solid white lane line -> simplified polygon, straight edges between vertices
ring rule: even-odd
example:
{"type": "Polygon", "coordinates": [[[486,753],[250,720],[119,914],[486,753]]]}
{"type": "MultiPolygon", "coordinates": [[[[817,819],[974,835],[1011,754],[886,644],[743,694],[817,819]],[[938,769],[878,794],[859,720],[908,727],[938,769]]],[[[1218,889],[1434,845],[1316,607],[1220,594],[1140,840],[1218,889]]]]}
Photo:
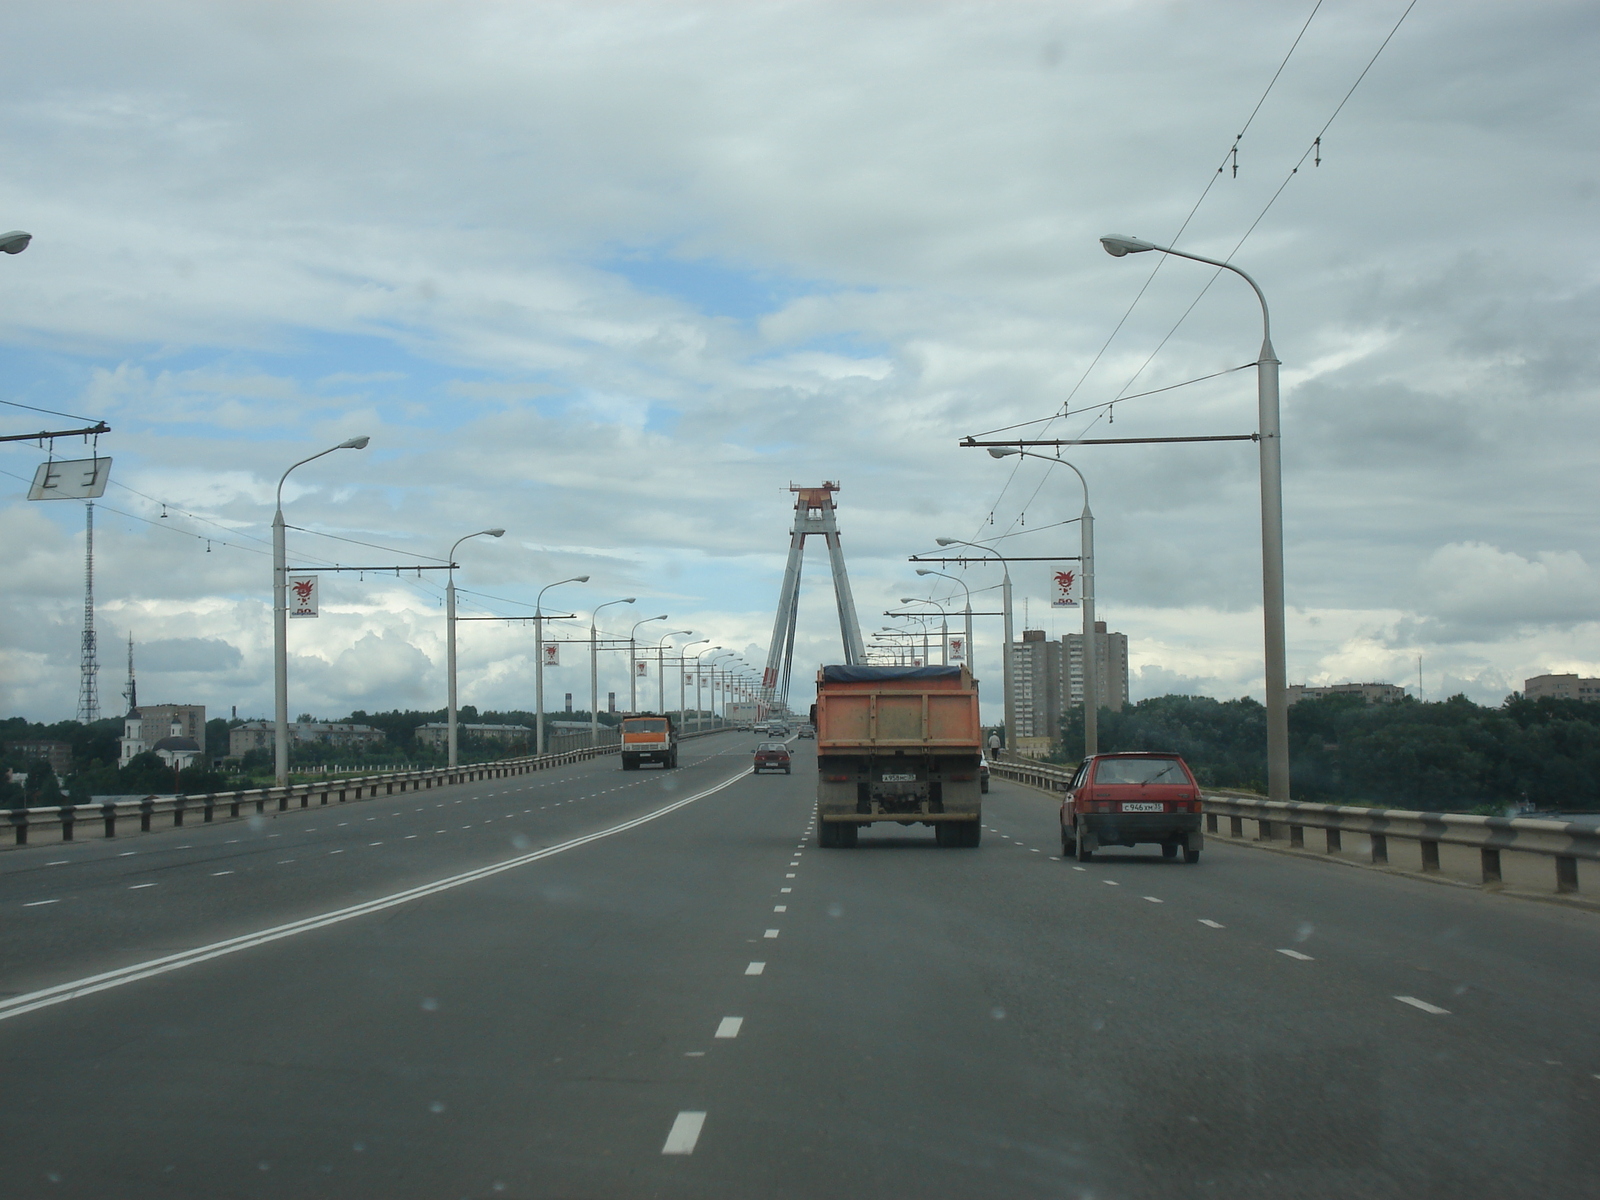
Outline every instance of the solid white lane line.
{"type": "Polygon", "coordinates": [[[59,899],[50,899],[32,902],[27,902],[22,905],[24,907],[32,907],[48,905],[58,903],[59,899]]]}
{"type": "Polygon", "coordinates": [[[1280,948],[1276,952],[1299,961],[1314,961],[1313,957],[1292,949],[1280,948]]]}
{"type": "MultiPolygon", "coordinates": [[[[362,903],[305,918],[50,987],[0,1000],[0,1020],[272,942],[402,905],[470,883],[640,827],[727,788],[748,774],[747,768],[717,784],[638,817],[559,844],[362,903]]],[[[747,970],[747,974],[760,974],[760,970],[747,970]]]]}
{"type": "Polygon", "coordinates": [[[1198,919],[1198,923],[1200,923],[1214,929],[1222,929],[1226,927],[1222,924],[1210,919],[1198,919]]]}
{"type": "Polygon", "coordinates": [[[748,976],[762,975],[765,967],[765,962],[752,961],[747,965],[744,974],[748,976]]]}
{"type": "Polygon", "coordinates": [[[1164,903],[1163,899],[1147,895],[1142,898],[1149,902],[1159,904],[1164,903]]]}
{"type": "Polygon", "coordinates": [[[766,929],[763,936],[768,939],[774,939],[778,937],[780,931],[777,929],[766,929]]]}
{"type": "Polygon", "coordinates": [[[1412,996],[1402,995],[1395,995],[1394,999],[1433,1015],[1450,1015],[1450,1010],[1439,1007],[1412,996]]]}
{"type": "Polygon", "coordinates": [[[136,885],[131,885],[127,890],[138,890],[155,886],[157,886],[153,883],[143,883],[136,885]]]}
{"type": "Polygon", "coordinates": [[[680,1111],[677,1115],[660,1152],[664,1155],[689,1155],[693,1153],[704,1124],[706,1113],[702,1111],[680,1111]]]}
{"type": "Polygon", "coordinates": [[[717,1039],[735,1039],[739,1034],[744,1018],[731,1016],[722,1018],[714,1035],[717,1039]]]}

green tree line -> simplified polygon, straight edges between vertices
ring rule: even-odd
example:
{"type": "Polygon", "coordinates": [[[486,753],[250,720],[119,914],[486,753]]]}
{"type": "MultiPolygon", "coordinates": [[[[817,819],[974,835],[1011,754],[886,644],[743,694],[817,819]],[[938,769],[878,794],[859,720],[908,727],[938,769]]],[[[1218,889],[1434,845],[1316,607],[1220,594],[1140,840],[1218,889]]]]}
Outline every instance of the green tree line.
{"type": "MultiPolygon", "coordinates": [[[[1369,705],[1353,695],[1303,700],[1289,709],[1292,796],[1297,800],[1434,811],[1501,811],[1515,806],[1567,811],[1600,809],[1600,705],[1568,700],[1530,700],[1515,693],[1498,707],[1482,707],[1459,695],[1443,701],[1369,705]]],[[[1141,701],[1118,712],[1100,710],[1098,749],[1174,751],[1183,755],[1203,785],[1265,791],[1265,707],[1250,698],[1221,701],[1206,697],[1172,695],[1141,701]]],[[[1077,759],[1084,747],[1081,708],[1062,723],[1063,758],[1077,759]]]]}

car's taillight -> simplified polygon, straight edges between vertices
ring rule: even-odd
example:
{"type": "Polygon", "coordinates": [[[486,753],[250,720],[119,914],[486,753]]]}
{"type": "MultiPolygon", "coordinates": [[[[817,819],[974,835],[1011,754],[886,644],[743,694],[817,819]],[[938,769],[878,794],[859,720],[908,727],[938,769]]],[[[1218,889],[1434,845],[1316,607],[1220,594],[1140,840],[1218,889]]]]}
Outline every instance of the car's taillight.
{"type": "Polygon", "coordinates": [[[821,776],[824,782],[841,783],[848,782],[850,777],[844,774],[831,774],[821,776]]]}

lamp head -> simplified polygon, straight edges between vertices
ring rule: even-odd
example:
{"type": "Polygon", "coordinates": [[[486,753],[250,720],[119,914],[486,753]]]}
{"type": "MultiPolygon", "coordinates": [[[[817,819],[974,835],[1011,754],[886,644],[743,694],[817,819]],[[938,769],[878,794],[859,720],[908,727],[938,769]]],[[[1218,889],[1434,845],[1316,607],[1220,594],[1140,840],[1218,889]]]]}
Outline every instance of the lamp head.
{"type": "Polygon", "coordinates": [[[339,444],[338,449],[365,449],[368,445],[370,441],[370,437],[364,435],[350,438],[339,444]]]}
{"type": "Polygon", "coordinates": [[[963,544],[956,539],[944,537],[934,539],[939,546],[944,547],[954,544],[963,544]]]}
{"type": "Polygon", "coordinates": [[[1016,455],[1022,453],[1019,449],[1011,447],[988,447],[988,453],[994,458],[999,459],[1016,455]]]}
{"type": "Polygon", "coordinates": [[[493,537],[498,538],[502,537],[506,531],[502,528],[496,528],[483,531],[486,534],[493,537]]]}
{"type": "Polygon", "coordinates": [[[584,575],[582,576],[574,577],[568,582],[575,582],[586,583],[590,580],[590,575],[584,575]]]}
{"type": "Polygon", "coordinates": [[[622,603],[630,604],[634,603],[636,598],[630,597],[622,600],[622,603]]]}
{"type": "Polygon", "coordinates": [[[920,576],[924,576],[936,573],[928,569],[919,569],[915,572],[920,576]]]}
{"type": "Polygon", "coordinates": [[[664,620],[668,619],[668,614],[664,614],[651,618],[648,620],[664,620]]]}
{"type": "Polygon", "coordinates": [[[0,250],[8,254],[17,254],[25,250],[31,240],[32,234],[19,230],[15,230],[0,235],[0,250]]]}
{"type": "Polygon", "coordinates": [[[1106,236],[1099,239],[1107,253],[1115,257],[1123,257],[1130,253],[1139,253],[1159,249],[1154,244],[1140,239],[1123,236],[1106,236]]]}

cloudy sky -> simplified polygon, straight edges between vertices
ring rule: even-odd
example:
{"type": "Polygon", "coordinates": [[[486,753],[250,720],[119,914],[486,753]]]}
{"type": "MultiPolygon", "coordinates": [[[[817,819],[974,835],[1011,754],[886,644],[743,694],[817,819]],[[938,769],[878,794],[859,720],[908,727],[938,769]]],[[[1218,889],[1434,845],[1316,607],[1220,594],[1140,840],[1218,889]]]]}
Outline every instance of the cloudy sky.
{"type": "MultiPolygon", "coordinates": [[[[137,640],[141,697],[262,716],[271,709],[269,522],[277,476],[293,461],[359,433],[373,442],[300,468],[283,493],[294,565],[419,562],[485,525],[509,530],[461,547],[463,612],[518,615],[547,582],[591,575],[550,594],[575,613],[630,595],[600,617],[612,634],[650,616],[763,662],[791,519],[789,484],[839,480],[840,521],[863,626],[927,587],[905,560],[943,536],[991,540],[1015,555],[1075,554],[1080,493],[1070,471],[960,448],[961,437],[1057,414],[1044,437],[1246,434],[1256,427],[1250,369],[1106,408],[1107,402],[1253,362],[1260,312],[1243,282],[1182,260],[1104,255],[1098,235],[1128,233],[1239,262],[1267,292],[1282,369],[1291,682],[1398,681],[1491,703],[1543,670],[1598,674],[1596,470],[1599,16],[1583,1],[1419,0],[1331,125],[1328,121],[1406,9],[1406,0],[1088,2],[932,3],[26,3],[9,5],[0,126],[0,225],[36,235],[26,253],[0,260],[0,399],[108,421],[114,480],[96,514],[102,709],[119,711],[125,638],[137,640]]],[[[1259,498],[1249,442],[1070,451],[1094,489],[1101,615],[1131,639],[1135,694],[1261,695],[1259,498]]],[[[0,710],[47,721],[74,715],[82,606],[83,504],[25,500],[40,449],[0,445],[0,710]]],[[[291,711],[320,715],[444,703],[441,581],[325,573],[322,618],[291,624],[291,711]]],[[[481,621],[462,627],[462,701],[531,708],[531,630],[481,621]]],[[[839,654],[824,557],[813,548],[796,652],[797,679],[839,654]]],[[[1044,564],[1017,564],[1017,607],[1057,635],[1077,619],[1047,609],[1044,564]]],[[[998,619],[978,618],[976,663],[999,713],[998,619]]],[[[571,645],[547,689],[587,704],[587,663],[571,645]]],[[[73,425],[59,417],[0,406],[9,433],[73,425]]],[[[993,566],[958,572],[984,609],[998,608],[993,566]]],[[[626,662],[612,654],[600,688],[627,693],[626,662]]]]}

